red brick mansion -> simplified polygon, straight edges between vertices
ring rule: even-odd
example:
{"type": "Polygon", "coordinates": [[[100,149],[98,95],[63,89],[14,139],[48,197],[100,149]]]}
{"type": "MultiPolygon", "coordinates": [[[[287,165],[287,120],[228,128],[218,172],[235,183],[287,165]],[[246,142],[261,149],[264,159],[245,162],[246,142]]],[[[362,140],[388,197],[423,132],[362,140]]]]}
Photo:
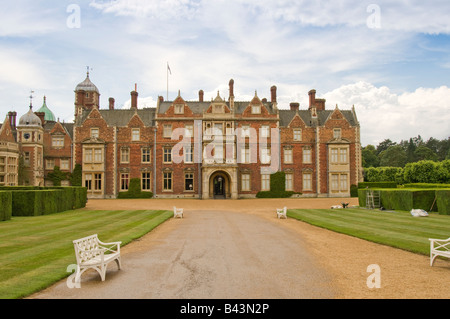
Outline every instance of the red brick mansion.
{"type": "MultiPolygon", "coordinates": [[[[109,98],[109,108],[100,109],[100,92],[87,75],[85,80],[75,88],[75,123],[67,124],[45,120],[45,109],[36,113],[43,124],[32,127],[31,136],[42,134],[42,142],[35,141],[33,155],[41,152],[43,172],[39,173],[39,167],[36,173],[41,182],[53,165],[62,165],[70,171],[77,164],[81,164],[83,185],[87,187],[90,198],[116,198],[120,192],[127,191],[131,179],[138,178],[141,182],[141,190],[151,192],[158,198],[228,198],[233,199],[254,197],[258,192],[270,189],[270,174],[280,171],[286,172],[286,189],[312,197],[341,197],[350,195],[350,186],[362,180],[360,127],[354,110],[326,109],[324,99],[316,98],[316,90],[309,91],[309,107],[300,110],[299,103],[291,103],[289,109],[280,109],[277,100],[277,89],[274,85],[270,91],[270,100],[258,97],[256,93],[251,101],[236,101],[234,94],[234,80],[229,81],[229,96],[206,100],[201,89],[197,101],[187,101],[179,94],[174,101],[166,101],[159,96],[156,108],[138,108],[138,91],[131,92],[131,109],[116,109],[114,98],[109,98]]],[[[25,119],[15,134],[15,141],[20,145],[26,130],[25,119]]],[[[15,119],[5,121],[0,132],[0,142],[5,127],[15,126],[15,119]]],[[[0,179],[2,172],[2,144],[0,144],[0,179]]]]}

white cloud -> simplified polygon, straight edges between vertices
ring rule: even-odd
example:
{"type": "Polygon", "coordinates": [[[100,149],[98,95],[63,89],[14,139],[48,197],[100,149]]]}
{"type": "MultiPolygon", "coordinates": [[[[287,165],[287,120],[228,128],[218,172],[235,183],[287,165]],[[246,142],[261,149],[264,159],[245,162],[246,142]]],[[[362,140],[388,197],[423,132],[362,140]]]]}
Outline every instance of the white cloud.
{"type": "Polygon", "coordinates": [[[396,142],[420,135],[425,139],[432,137],[440,139],[448,138],[450,134],[450,98],[450,88],[444,86],[437,88],[420,88],[412,92],[406,92],[399,95],[391,92],[388,87],[377,87],[367,82],[359,82],[338,88],[324,95],[328,103],[338,104],[340,109],[348,109],[354,104],[361,127],[361,136],[363,145],[368,144],[376,144],[388,138],[396,142]]]}

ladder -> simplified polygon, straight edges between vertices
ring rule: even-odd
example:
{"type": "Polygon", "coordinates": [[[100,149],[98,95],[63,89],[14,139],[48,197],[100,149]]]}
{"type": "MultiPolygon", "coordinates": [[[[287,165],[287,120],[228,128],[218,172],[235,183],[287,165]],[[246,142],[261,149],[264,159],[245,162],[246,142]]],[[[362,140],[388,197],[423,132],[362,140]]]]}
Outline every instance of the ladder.
{"type": "Polygon", "coordinates": [[[370,209],[379,208],[380,208],[380,191],[376,191],[369,189],[368,189],[366,193],[366,208],[370,209]]]}

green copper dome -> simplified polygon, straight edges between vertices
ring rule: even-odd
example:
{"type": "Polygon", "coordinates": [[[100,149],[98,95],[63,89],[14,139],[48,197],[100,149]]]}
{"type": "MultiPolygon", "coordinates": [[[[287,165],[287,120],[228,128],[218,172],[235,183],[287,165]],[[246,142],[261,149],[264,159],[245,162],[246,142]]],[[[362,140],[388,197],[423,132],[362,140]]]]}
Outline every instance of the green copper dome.
{"type": "Polygon", "coordinates": [[[43,106],[36,112],[40,112],[45,113],[45,115],[44,120],[48,122],[56,122],[56,121],[55,117],[52,111],[47,107],[46,102],[46,97],[44,97],[44,101],[43,106]]]}

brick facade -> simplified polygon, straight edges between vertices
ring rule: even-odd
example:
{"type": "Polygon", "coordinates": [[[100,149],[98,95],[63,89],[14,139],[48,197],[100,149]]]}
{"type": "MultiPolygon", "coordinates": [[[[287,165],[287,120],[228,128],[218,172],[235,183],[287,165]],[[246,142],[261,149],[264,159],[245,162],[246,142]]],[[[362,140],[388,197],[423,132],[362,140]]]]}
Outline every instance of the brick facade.
{"type": "MultiPolygon", "coordinates": [[[[200,89],[198,101],[185,101],[180,94],[171,102],[159,96],[156,108],[139,108],[137,88],[131,92],[131,109],[115,109],[115,99],[109,98],[108,109],[100,109],[100,92],[88,77],[75,88],[75,121],[71,124],[43,120],[43,126],[34,128],[33,134],[42,134],[43,139],[36,142],[33,149],[42,152],[43,158],[40,169],[44,178],[50,172],[45,165],[48,161],[56,166],[66,166],[69,159],[69,172],[79,163],[83,167],[83,186],[87,186],[89,198],[116,198],[120,192],[126,191],[132,178],[140,178],[142,191],[152,191],[155,197],[176,198],[252,198],[261,190],[268,190],[271,172],[282,171],[286,173],[286,188],[307,197],[350,196],[350,186],[362,180],[360,129],[355,110],[326,109],[326,100],[316,98],[316,90],[309,91],[309,106],[302,109],[298,103],[291,103],[288,109],[279,108],[276,86],[270,87],[270,99],[260,99],[257,92],[251,101],[236,101],[234,95],[234,80],[229,81],[229,96],[225,99],[218,93],[216,98],[209,101],[204,101],[204,92],[200,89]]],[[[28,145],[21,143],[21,134],[30,128],[17,129],[16,138],[22,149],[28,145]]]]}

